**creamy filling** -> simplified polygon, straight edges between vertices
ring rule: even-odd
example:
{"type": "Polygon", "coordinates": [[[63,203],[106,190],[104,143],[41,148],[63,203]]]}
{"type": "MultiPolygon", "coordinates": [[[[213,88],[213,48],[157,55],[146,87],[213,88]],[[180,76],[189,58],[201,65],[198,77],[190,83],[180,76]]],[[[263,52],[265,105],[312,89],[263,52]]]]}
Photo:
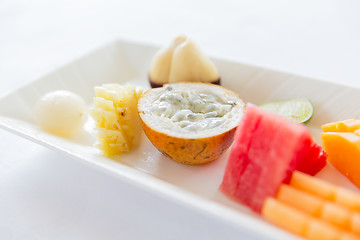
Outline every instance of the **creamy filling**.
{"type": "Polygon", "coordinates": [[[219,97],[209,93],[201,93],[190,90],[185,92],[173,90],[171,86],[166,86],[164,93],[162,93],[158,100],[154,101],[150,110],[154,114],[162,118],[164,121],[173,123],[186,130],[195,131],[214,128],[225,122],[224,116],[232,110],[235,105],[235,101],[224,101],[219,97]]]}

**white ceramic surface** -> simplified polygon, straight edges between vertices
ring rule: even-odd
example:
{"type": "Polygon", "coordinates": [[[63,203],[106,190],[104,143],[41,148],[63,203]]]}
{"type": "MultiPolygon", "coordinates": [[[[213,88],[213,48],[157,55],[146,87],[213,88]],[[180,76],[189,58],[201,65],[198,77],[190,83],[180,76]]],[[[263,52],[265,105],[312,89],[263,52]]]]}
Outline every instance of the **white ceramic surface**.
{"type": "MultiPolygon", "coordinates": [[[[130,153],[110,158],[103,157],[99,151],[94,145],[93,126],[90,118],[82,133],[71,139],[65,139],[43,132],[34,122],[34,107],[39,97],[50,91],[61,89],[73,91],[83,97],[90,107],[93,95],[93,87],[100,84],[113,82],[120,83],[130,82],[148,89],[147,73],[149,62],[157,48],[139,43],[117,41],[108,44],[101,48],[64,66],[2,98],[0,102],[0,126],[10,131],[104,171],[110,173],[124,181],[142,189],[162,196],[203,214],[210,218],[216,218],[243,230],[249,236],[254,236],[260,239],[291,239],[296,237],[290,235],[267,223],[243,206],[228,199],[219,192],[218,187],[221,181],[226,161],[227,154],[216,161],[202,166],[187,166],[176,163],[161,155],[143,135],[141,146],[130,153]]],[[[244,101],[259,104],[267,101],[301,97],[310,98],[315,106],[315,112],[313,117],[307,125],[313,134],[315,140],[319,142],[320,127],[323,123],[350,118],[360,118],[360,108],[359,89],[349,87],[294,75],[228,61],[219,59],[213,59],[222,76],[222,85],[240,94],[244,101]]],[[[333,182],[355,190],[354,186],[331,166],[327,166],[318,176],[333,182]]]]}

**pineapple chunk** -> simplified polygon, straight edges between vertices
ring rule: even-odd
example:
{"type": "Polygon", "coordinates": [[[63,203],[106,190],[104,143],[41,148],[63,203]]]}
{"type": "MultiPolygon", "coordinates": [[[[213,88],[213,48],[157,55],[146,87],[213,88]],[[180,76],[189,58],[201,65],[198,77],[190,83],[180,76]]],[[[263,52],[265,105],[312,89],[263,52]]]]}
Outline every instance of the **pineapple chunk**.
{"type": "Polygon", "coordinates": [[[114,106],[113,101],[110,101],[100,97],[95,97],[94,100],[94,107],[100,109],[108,111],[112,111],[112,112],[116,113],[116,110],[114,106]]]}
{"type": "Polygon", "coordinates": [[[89,113],[96,123],[97,131],[97,138],[99,142],[98,146],[102,151],[105,156],[109,156],[129,152],[134,146],[139,145],[141,133],[141,127],[137,110],[137,104],[138,100],[142,94],[142,91],[131,85],[107,84],[102,84],[104,85],[94,87],[95,94],[94,103],[94,107],[89,113]]]}
{"type": "Polygon", "coordinates": [[[94,120],[96,123],[96,127],[99,128],[111,129],[116,130],[121,129],[118,119],[117,114],[113,112],[107,111],[99,108],[95,108],[90,110],[90,115],[94,120]]]}

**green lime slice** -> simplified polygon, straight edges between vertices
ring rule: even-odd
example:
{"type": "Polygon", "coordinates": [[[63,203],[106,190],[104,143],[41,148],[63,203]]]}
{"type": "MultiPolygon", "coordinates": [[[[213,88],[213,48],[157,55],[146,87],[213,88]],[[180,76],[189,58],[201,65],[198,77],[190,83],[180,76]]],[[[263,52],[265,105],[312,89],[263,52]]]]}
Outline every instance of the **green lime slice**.
{"type": "Polygon", "coordinates": [[[304,123],[310,120],[313,114],[314,108],[310,100],[308,99],[300,98],[297,98],[288,100],[280,101],[276,101],[270,102],[260,105],[261,108],[278,114],[288,119],[293,120],[298,123],[304,123]]]}

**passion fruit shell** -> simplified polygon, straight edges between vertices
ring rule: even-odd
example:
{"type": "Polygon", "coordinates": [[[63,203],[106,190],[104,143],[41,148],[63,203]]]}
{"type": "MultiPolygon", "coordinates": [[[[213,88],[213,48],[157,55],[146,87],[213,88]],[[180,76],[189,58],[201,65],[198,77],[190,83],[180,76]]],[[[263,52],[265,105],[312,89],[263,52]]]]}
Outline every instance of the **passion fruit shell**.
{"type": "Polygon", "coordinates": [[[138,110],[143,129],[150,142],[164,155],[177,162],[190,165],[197,165],[207,163],[215,160],[221,156],[230,146],[233,140],[234,134],[245,109],[245,105],[237,94],[227,89],[220,86],[206,83],[190,83],[179,83],[167,84],[160,88],[154,88],[149,90],[143,94],[138,103],[138,110]],[[205,94],[212,95],[222,103],[231,105],[231,109],[222,116],[222,124],[217,126],[203,129],[193,129],[189,130],[183,129],[177,124],[173,124],[171,118],[154,113],[153,108],[156,103],[165,92],[170,90],[177,92],[196,95],[205,94]]]}
{"type": "MultiPolygon", "coordinates": [[[[167,83],[157,83],[154,79],[153,81],[150,75],[149,76],[149,81],[151,88],[157,88],[161,87],[165,84],[167,83]]],[[[209,82],[209,83],[217,85],[221,85],[221,81],[220,76],[217,80],[209,82]]]]}

